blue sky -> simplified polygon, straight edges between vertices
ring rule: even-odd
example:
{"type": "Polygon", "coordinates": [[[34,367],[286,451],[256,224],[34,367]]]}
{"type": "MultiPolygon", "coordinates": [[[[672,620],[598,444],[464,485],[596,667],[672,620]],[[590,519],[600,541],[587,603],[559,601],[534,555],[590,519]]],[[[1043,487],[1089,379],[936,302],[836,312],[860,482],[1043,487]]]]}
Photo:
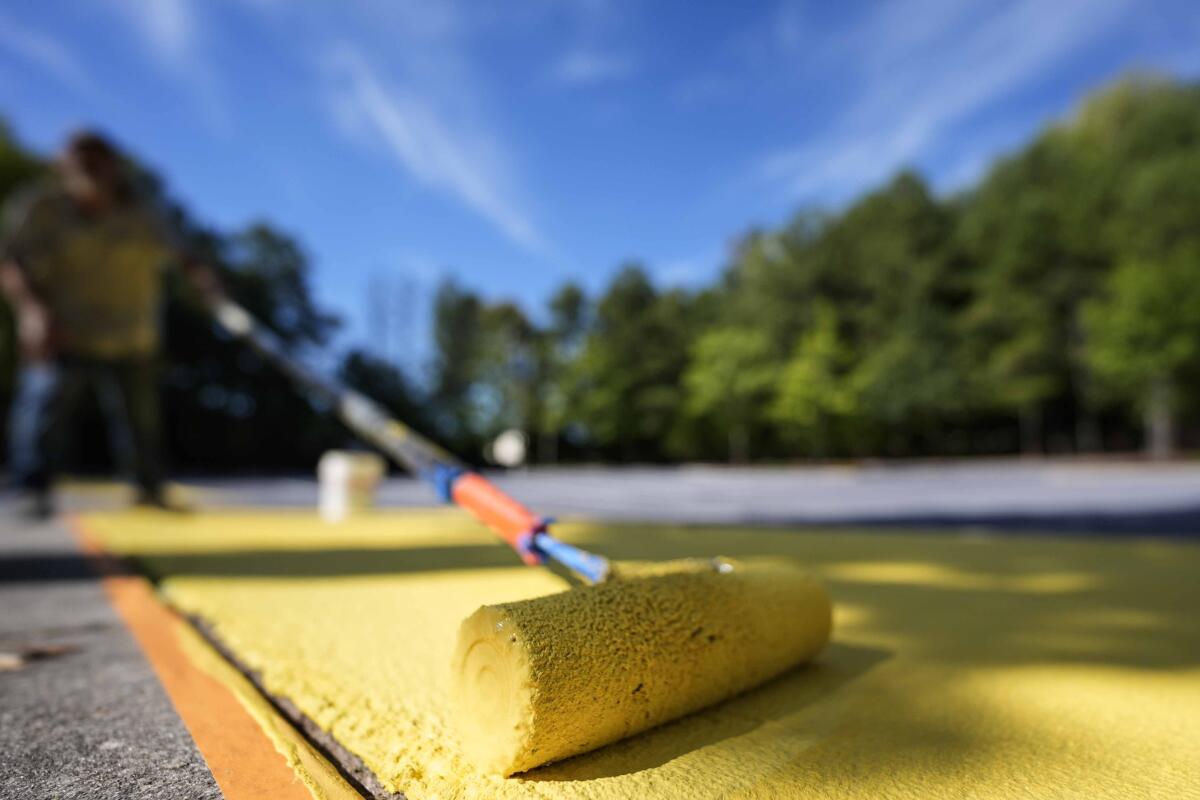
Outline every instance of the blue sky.
{"type": "Polygon", "coordinates": [[[313,257],[318,296],[347,319],[346,345],[365,340],[371,288],[401,275],[420,293],[449,273],[493,298],[514,298],[534,310],[567,278],[599,291],[622,260],[640,258],[663,285],[699,285],[719,273],[731,242],[749,226],[779,223],[803,205],[837,206],[907,165],[919,168],[943,192],[971,184],[996,155],[1016,147],[1097,85],[1134,68],[1191,76],[1200,75],[1200,4],[1192,0],[913,0],[909,2],[625,2],[598,0],[305,2],[301,0],[34,0],[6,3],[0,13],[0,110],[24,141],[48,152],[75,125],[100,125],[148,161],[203,220],[230,229],[263,217],[298,236],[313,257]]]}

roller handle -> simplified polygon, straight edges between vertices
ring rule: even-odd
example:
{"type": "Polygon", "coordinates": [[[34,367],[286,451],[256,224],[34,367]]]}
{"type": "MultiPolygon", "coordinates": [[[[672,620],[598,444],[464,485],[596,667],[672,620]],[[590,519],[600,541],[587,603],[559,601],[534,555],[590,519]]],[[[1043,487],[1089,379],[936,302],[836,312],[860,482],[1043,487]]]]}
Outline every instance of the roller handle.
{"type": "Polygon", "coordinates": [[[540,564],[543,559],[534,547],[534,535],[545,531],[546,521],[534,514],[519,502],[505,493],[481,475],[473,472],[464,472],[454,480],[451,489],[451,497],[456,504],[468,511],[510,545],[527,564],[540,564]]]}
{"type": "Polygon", "coordinates": [[[537,516],[478,473],[450,468],[434,475],[433,480],[445,500],[452,501],[469,512],[510,545],[527,565],[543,564],[549,558],[592,584],[609,579],[611,568],[607,559],[557,539],[548,533],[547,526],[551,520],[537,516]]]}
{"type": "Polygon", "coordinates": [[[337,414],[354,432],[433,485],[443,501],[455,503],[467,510],[510,545],[526,564],[537,565],[550,558],[592,582],[601,582],[609,576],[608,560],[555,539],[547,531],[548,520],[537,516],[479,474],[468,470],[448,453],[390,416],[374,401],[310,369],[290,356],[281,342],[239,305],[223,298],[209,305],[218,324],[229,334],[244,341],[295,381],[333,401],[337,414]]]}

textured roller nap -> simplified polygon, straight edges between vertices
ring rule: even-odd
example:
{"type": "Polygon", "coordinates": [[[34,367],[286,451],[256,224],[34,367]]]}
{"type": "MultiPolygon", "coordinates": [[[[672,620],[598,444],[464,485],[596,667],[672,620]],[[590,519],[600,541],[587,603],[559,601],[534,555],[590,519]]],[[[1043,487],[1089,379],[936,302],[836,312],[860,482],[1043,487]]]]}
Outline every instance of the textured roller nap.
{"type": "Polygon", "coordinates": [[[480,608],[462,624],[453,663],[461,745],[477,767],[485,772],[509,775],[600,747],[717,702],[759,684],[816,655],[828,641],[831,625],[831,603],[821,583],[788,561],[762,560],[741,562],[692,561],[539,598],[480,608]]]}

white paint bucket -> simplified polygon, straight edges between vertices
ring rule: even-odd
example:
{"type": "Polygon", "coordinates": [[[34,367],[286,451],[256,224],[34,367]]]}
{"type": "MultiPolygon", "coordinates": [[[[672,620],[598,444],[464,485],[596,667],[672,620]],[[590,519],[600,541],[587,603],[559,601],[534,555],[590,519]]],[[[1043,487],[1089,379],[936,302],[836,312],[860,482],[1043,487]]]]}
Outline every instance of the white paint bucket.
{"type": "Polygon", "coordinates": [[[326,522],[340,522],[354,513],[374,508],[377,488],[385,472],[384,460],[372,452],[328,451],[320,458],[318,466],[319,500],[319,513],[326,522]]]}

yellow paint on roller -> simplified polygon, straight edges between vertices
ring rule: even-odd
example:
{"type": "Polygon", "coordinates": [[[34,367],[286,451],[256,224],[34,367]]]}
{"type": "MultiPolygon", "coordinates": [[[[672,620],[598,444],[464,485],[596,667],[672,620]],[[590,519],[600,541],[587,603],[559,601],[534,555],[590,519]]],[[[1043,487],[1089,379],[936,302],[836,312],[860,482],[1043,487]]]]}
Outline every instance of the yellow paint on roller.
{"type": "Polygon", "coordinates": [[[273,694],[284,696],[360,758],[387,788],[415,800],[739,798],[971,798],[1054,797],[1133,799],[1196,797],[1200,779],[1200,613],[1200,548],[1195,543],[1064,537],[998,537],[569,523],[555,527],[563,539],[618,558],[654,561],[721,554],[736,558],[784,556],[815,569],[836,599],[834,640],[810,663],[724,702],[602,748],[508,778],[478,772],[457,746],[450,668],[458,627],[476,609],[559,592],[564,584],[545,570],[525,568],[465,514],[441,510],[377,513],[337,528],[323,525],[312,512],[216,512],[184,517],[143,513],[91,515],[90,529],[155,573],[173,604],[204,619],[273,694]]]}
{"type": "Polygon", "coordinates": [[[795,565],[780,560],[748,562],[692,560],[672,563],[658,575],[643,575],[577,588],[543,597],[480,608],[461,625],[453,666],[461,743],[478,769],[507,776],[600,747],[733,696],[812,658],[828,641],[831,622],[830,599],[818,581],[795,565]]]}

